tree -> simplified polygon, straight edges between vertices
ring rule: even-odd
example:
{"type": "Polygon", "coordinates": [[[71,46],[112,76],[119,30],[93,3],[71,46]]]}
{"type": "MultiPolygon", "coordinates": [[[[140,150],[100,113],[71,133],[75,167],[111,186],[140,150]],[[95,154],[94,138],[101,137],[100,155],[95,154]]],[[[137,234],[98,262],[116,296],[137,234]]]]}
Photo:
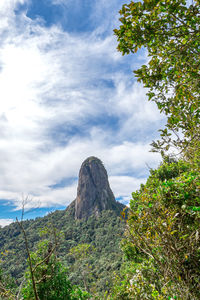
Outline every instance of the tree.
{"type": "Polygon", "coordinates": [[[21,220],[19,221],[17,217],[16,220],[16,221],[23,235],[24,240],[25,242],[25,246],[28,258],[27,260],[29,267],[31,277],[31,281],[30,281],[32,285],[33,291],[33,295],[35,299],[35,300],[39,300],[38,294],[37,291],[36,285],[33,268],[30,252],[30,250],[27,236],[26,232],[24,228],[23,219],[24,218],[25,206],[28,202],[29,201],[29,197],[27,195],[26,197],[22,199],[22,211],[21,220]]]}
{"type": "MultiPolygon", "coordinates": [[[[25,286],[22,290],[23,299],[33,299],[35,296],[35,292],[34,287],[32,283],[32,274],[33,274],[35,283],[35,287],[37,292],[38,299],[43,300],[74,300],[79,299],[81,300],[90,298],[87,292],[81,290],[78,286],[72,285],[68,278],[68,270],[63,265],[56,255],[57,245],[58,247],[59,234],[55,232],[55,230],[53,227],[53,239],[46,239],[40,242],[39,243],[36,251],[30,253],[31,264],[32,266],[32,272],[30,268],[26,274],[26,282],[25,286]]],[[[49,233],[49,229],[43,229],[43,234],[49,233]]]]}
{"type": "Polygon", "coordinates": [[[132,194],[133,198],[130,202],[130,211],[127,223],[126,236],[122,244],[126,259],[121,277],[115,286],[111,299],[186,299],[191,300],[200,298],[199,274],[200,264],[200,241],[199,237],[200,201],[200,116],[200,11],[199,0],[194,0],[190,6],[186,0],[146,0],[142,1],[133,1],[123,6],[120,12],[122,26],[114,31],[118,38],[118,50],[124,54],[135,53],[142,47],[148,50],[149,62],[134,72],[139,81],[148,89],[147,93],[149,100],[156,102],[160,111],[165,113],[167,117],[166,129],[161,130],[161,140],[152,143],[155,151],[160,151],[163,156],[163,164],[156,170],[152,170],[146,184],[141,186],[140,190],[132,194]],[[166,155],[171,145],[181,150],[182,158],[177,161],[166,155]]]}
{"type": "MultiPolygon", "coordinates": [[[[34,272],[34,278],[36,286],[37,291],[38,299],[71,299],[70,295],[72,290],[71,283],[67,280],[67,276],[66,269],[62,267],[61,263],[57,260],[53,249],[51,243],[47,240],[39,243],[37,251],[31,253],[31,260],[34,272]]],[[[24,299],[34,299],[34,293],[31,276],[30,269],[26,274],[26,284],[22,291],[24,299]]]]}
{"type": "MultiPolygon", "coordinates": [[[[32,299],[39,300],[65,300],[88,299],[89,295],[88,293],[83,291],[77,286],[73,286],[69,280],[67,270],[60,261],[57,256],[57,252],[60,241],[63,236],[61,231],[60,232],[50,223],[40,231],[40,235],[44,239],[37,244],[37,250],[33,252],[30,251],[27,234],[24,225],[23,217],[24,217],[25,206],[29,199],[28,196],[22,201],[22,215],[20,221],[16,218],[17,223],[22,233],[25,242],[25,246],[27,254],[27,260],[29,268],[25,275],[25,286],[23,287],[24,282],[23,281],[19,289],[17,299],[18,299],[21,293],[23,295],[23,299],[32,300],[32,299]]],[[[1,283],[0,285],[0,293],[1,295],[1,283]]],[[[7,291],[5,288],[5,292],[2,290],[5,294],[7,291]]]]}
{"type": "Polygon", "coordinates": [[[69,252],[69,255],[73,256],[75,260],[75,262],[73,266],[73,268],[78,268],[82,278],[84,285],[85,290],[89,292],[91,291],[91,287],[89,286],[91,283],[91,279],[93,279],[92,269],[91,271],[92,266],[89,264],[87,260],[94,251],[96,251],[95,247],[93,245],[85,243],[81,244],[79,244],[76,246],[71,248],[69,252]],[[82,268],[80,268],[80,261],[82,264],[82,268]]]}
{"type": "Polygon", "coordinates": [[[161,131],[161,141],[153,142],[154,150],[168,150],[171,145],[177,147],[183,152],[192,158],[191,148],[199,149],[200,131],[200,73],[199,69],[200,63],[200,11],[199,0],[194,0],[190,6],[185,0],[146,0],[142,1],[131,1],[130,4],[124,4],[120,12],[121,16],[120,20],[122,24],[119,29],[115,29],[114,31],[118,38],[118,49],[123,54],[136,53],[141,46],[148,50],[149,62],[134,72],[139,82],[143,83],[144,87],[148,89],[147,95],[149,100],[156,102],[159,110],[167,115],[167,124],[165,129],[161,131]],[[183,135],[183,138],[180,137],[180,131],[183,135]]]}
{"type": "Polygon", "coordinates": [[[164,162],[157,170],[151,170],[151,174],[145,185],[142,185],[139,191],[133,193],[133,198],[130,202],[130,212],[127,224],[126,235],[122,245],[127,262],[125,263],[123,273],[119,283],[115,285],[114,295],[112,299],[180,299],[195,300],[200,299],[200,286],[199,282],[200,272],[200,240],[199,235],[200,201],[199,195],[200,187],[200,177],[199,172],[192,170],[190,164],[181,160],[177,162],[164,162]]]}
{"type": "MultiPolygon", "coordinates": [[[[2,268],[0,266],[0,299],[5,299],[14,300],[16,299],[15,294],[16,285],[10,276],[6,275],[2,268]]],[[[0,263],[1,263],[6,255],[7,255],[8,251],[4,251],[6,252],[1,252],[0,263]]]]}

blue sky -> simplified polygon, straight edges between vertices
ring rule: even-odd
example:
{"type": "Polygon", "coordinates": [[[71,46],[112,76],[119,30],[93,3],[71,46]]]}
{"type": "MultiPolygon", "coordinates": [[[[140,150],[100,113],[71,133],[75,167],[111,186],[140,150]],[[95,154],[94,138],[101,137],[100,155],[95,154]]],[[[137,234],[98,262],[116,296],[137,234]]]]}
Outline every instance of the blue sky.
{"type": "Polygon", "coordinates": [[[151,140],[158,138],[158,129],[163,126],[164,120],[153,103],[147,101],[144,88],[134,78],[132,71],[147,62],[148,58],[144,49],[135,55],[123,56],[116,50],[118,44],[112,30],[119,26],[119,10],[125,0],[0,0],[0,7],[0,112],[0,224],[5,225],[19,217],[22,204],[22,198],[28,195],[30,200],[25,207],[31,211],[24,216],[28,218],[42,216],[55,209],[63,209],[76,198],[77,178],[81,163],[89,156],[97,156],[102,160],[107,170],[111,187],[117,199],[127,204],[131,196],[131,192],[137,189],[148,177],[148,166],[156,168],[161,157],[149,152],[151,140]]]}

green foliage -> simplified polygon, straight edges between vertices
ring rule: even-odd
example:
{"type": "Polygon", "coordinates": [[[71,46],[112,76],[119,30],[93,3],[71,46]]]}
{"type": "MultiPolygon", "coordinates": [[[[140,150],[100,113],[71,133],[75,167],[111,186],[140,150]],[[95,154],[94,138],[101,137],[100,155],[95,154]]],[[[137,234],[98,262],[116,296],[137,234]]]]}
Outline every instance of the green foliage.
{"type": "MultiPolygon", "coordinates": [[[[77,299],[88,299],[90,295],[85,292],[82,292],[80,288],[73,286],[68,279],[68,274],[67,270],[56,257],[55,253],[49,254],[51,251],[51,244],[48,240],[44,240],[38,244],[38,248],[36,252],[32,252],[31,257],[32,263],[34,270],[34,274],[38,296],[40,300],[59,300],[70,299],[68,300],[77,299]]],[[[33,288],[30,271],[26,272],[26,284],[22,291],[23,299],[34,299],[34,293],[33,288]]]]}
{"type": "Polygon", "coordinates": [[[91,259],[91,254],[96,250],[95,247],[89,244],[85,243],[81,244],[79,244],[76,246],[70,249],[69,254],[70,255],[75,259],[75,264],[74,262],[73,267],[74,271],[75,269],[79,270],[80,273],[82,277],[82,281],[84,282],[84,287],[88,292],[92,291],[92,286],[93,286],[92,282],[94,279],[94,275],[92,270],[91,259]],[[80,269],[80,262],[82,266],[80,269]]]}
{"type": "Polygon", "coordinates": [[[160,130],[161,139],[152,143],[154,151],[160,151],[164,159],[163,164],[156,170],[151,170],[150,175],[145,185],[141,185],[140,190],[132,194],[132,199],[130,203],[131,211],[127,222],[126,237],[122,243],[126,261],[123,266],[121,276],[117,279],[110,299],[200,299],[200,286],[199,282],[200,272],[200,246],[199,231],[200,209],[200,165],[199,161],[200,153],[200,80],[199,66],[200,56],[200,34],[199,30],[200,22],[200,8],[198,0],[194,0],[190,6],[185,0],[167,0],[163,1],[153,0],[145,0],[143,1],[132,1],[122,7],[120,20],[122,24],[119,29],[114,30],[118,38],[118,50],[124,54],[135,53],[142,47],[147,48],[149,59],[148,63],[134,72],[139,81],[148,89],[147,94],[149,99],[157,104],[159,110],[167,116],[167,124],[165,129],[160,130]],[[167,152],[172,145],[182,153],[183,160],[176,161],[166,156],[167,152]]]}
{"type": "MultiPolygon", "coordinates": [[[[152,259],[145,259],[141,263],[129,262],[125,262],[121,271],[121,276],[116,276],[114,280],[115,282],[112,294],[109,295],[107,299],[110,300],[119,300],[117,299],[127,300],[136,299],[134,300],[147,299],[151,299],[151,300],[155,299],[159,300],[164,299],[169,299],[171,298],[161,296],[157,290],[154,283],[158,278],[156,269],[151,260],[152,259]]],[[[171,299],[176,299],[175,297],[171,299]]]]}
{"type": "Polygon", "coordinates": [[[119,243],[123,235],[124,229],[124,224],[121,222],[119,217],[112,211],[103,211],[101,215],[97,218],[93,216],[86,220],[77,220],[72,230],[76,230],[73,234],[73,243],[72,240],[68,253],[64,257],[70,271],[70,279],[74,284],[78,284],[87,289],[93,294],[97,295],[97,299],[103,299],[104,291],[109,291],[113,284],[112,279],[112,273],[119,270],[122,260],[122,252],[119,247],[119,243]],[[88,243],[90,246],[89,253],[79,260],[75,259],[75,256],[69,255],[72,248],[79,249],[79,247],[87,247],[88,243]]]}
{"type": "MultiPolygon", "coordinates": [[[[29,220],[23,221],[23,225],[26,231],[31,251],[35,252],[38,251],[36,245],[41,239],[49,236],[47,229],[49,222],[62,233],[59,239],[60,243],[57,252],[57,256],[63,266],[66,266],[69,271],[68,278],[72,285],[77,285],[85,289],[83,277],[84,272],[89,272],[88,285],[91,292],[96,294],[99,299],[103,298],[104,293],[109,290],[113,284],[112,279],[112,273],[119,270],[122,260],[122,251],[120,250],[119,243],[123,235],[124,229],[124,225],[114,211],[103,211],[99,217],[92,216],[86,220],[74,220],[73,212],[69,211],[57,211],[42,218],[37,218],[34,220],[29,220]],[[71,249],[79,245],[88,244],[91,250],[95,248],[95,251],[92,251],[82,259],[78,261],[71,255],[69,255],[71,249]]],[[[9,251],[6,258],[2,264],[2,268],[16,280],[18,287],[23,279],[24,272],[27,267],[26,260],[27,257],[23,237],[16,223],[10,225],[0,229],[0,245],[1,251],[6,249],[9,251]]]]}
{"type": "Polygon", "coordinates": [[[191,5],[187,5],[186,0],[167,0],[163,1],[153,0],[146,0],[142,1],[132,1],[128,4],[124,4],[120,11],[121,17],[121,25],[119,29],[115,29],[114,31],[118,38],[118,50],[125,54],[133,53],[137,52],[139,48],[144,47],[148,50],[149,62],[134,72],[139,81],[148,89],[147,93],[149,100],[156,102],[159,110],[167,115],[168,120],[167,127],[161,131],[161,140],[153,143],[154,151],[163,150],[167,151],[171,145],[179,148],[191,156],[190,147],[199,147],[200,127],[200,75],[199,71],[200,51],[199,47],[200,43],[200,34],[199,30],[200,22],[200,8],[198,0],[194,0],[191,5]],[[180,139],[179,130],[183,133],[184,137],[180,139]],[[172,130],[175,134],[174,138],[169,130],[172,130]]]}
{"type": "Polygon", "coordinates": [[[85,258],[89,255],[90,255],[91,252],[95,251],[95,247],[89,244],[85,243],[81,244],[79,244],[76,246],[71,248],[69,252],[69,254],[73,256],[76,260],[81,260],[85,258]]]}
{"type": "Polygon", "coordinates": [[[199,170],[192,169],[190,164],[181,160],[177,162],[165,162],[156,170],[152,170],[146,184],[141,186],[140,190],[134,193],[130,204],[131,210],[127,224],[126,237],[122,242],[122,246],[127,261],[121,276],[115,285],[111,299],[176,299],[191,299],[195,300],[200,298],[200,285],[199,281],[200,273],[200,240],[199,235],[200,205],[200,177],[199,170]]]}
{"type": "MultiPolygon", "coordinates": [[[[13,279],[4,271],[3,270],[0,265],[0,300],[1,299],[5,299],[14,300],[15,298],[15,291],[17,287],[13,279]]],[[[0,260],[0,264],[1,264],[7,255],[8,253],[8,251],[4,251],[6,252],[1,252],[0,256],[1,256],[0,260]]]]}

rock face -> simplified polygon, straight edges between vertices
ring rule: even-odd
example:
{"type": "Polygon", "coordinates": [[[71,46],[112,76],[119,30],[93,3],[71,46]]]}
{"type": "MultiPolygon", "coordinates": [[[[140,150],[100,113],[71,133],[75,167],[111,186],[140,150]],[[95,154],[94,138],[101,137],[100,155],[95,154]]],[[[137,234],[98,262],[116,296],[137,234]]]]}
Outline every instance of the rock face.
{"type": "Polygon", "coordinates": [[[109,210],[107,209],[115,210],[119,212],[123,210],[124,206],[116,201],[108,181],[108,176],[106,170],[101,162],[98,158],[94,157],[88,157],[83,163],[80,170],[79,175],[79,179],[77,192],[77,196],[74,203],[75,207],[75,218],[78,219],[87,218],[93,214],[98,215],[103,210],[109,210]]]}

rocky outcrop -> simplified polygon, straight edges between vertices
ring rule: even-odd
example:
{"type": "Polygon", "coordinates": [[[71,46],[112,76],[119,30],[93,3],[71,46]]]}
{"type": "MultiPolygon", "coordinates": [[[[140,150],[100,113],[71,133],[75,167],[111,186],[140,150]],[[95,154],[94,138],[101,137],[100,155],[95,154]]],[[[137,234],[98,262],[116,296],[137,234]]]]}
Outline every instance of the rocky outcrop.
{"type": "Polygon", "coordinates": [[[116,201],[108,181],[108,176],[105,168],[102,163],[98,158],[94,157],[88,157],[83,163],[80,170],[79,175],[78,187],[77,192],[77,196],[74,202],[71,206],[75,206],[75,218],[78,219],[87,218],[91,215],[94,214],[98,216],[102,210],[106,210],[110,209],[119,212],[123,210],[124,206],[116,201]]]}

